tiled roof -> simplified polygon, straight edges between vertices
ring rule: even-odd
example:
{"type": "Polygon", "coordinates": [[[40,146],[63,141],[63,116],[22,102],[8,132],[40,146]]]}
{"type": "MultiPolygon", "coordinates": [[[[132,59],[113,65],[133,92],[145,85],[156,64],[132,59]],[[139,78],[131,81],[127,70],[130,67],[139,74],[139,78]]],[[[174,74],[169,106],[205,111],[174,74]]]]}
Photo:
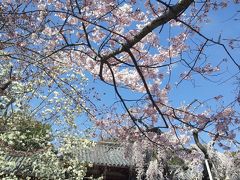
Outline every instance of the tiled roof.
{"type": "MultiPolygon", "coordinates": [[[[131,161],[127,158],[125,156],[124,151],[124,147],[123,147],[116,143],[108,142],[98,142],[94,147],[88,148],[78,149],[79,155],[79,160],[96,165],[106,166],[113,167],[128,167],[132,166],[132,165],[131,161]]],[[[14,169],[18,171],[23,171],[26,173],[30,173],[31,171],[31,165],[33,161],[37,158],[37,154],[36,156],[13,156],[7,155],[4,157],[6,161],[10,162],[15,162],[15,168],[13,169],[12,170],[13,166],[7,166],[0,170],[1,171],[10,172],[14,171],[14,169]]]]}
{"type": "Polygon", "coordinates": [[[109,166],[118,167],[128,167],[132,166],[132,165],[131,161],[127,158],[125,156],[124,151],[124,147],[120,146],[119,144],[106,142],[100,142],[95,145],[96,146],[89,148],[91,149],[80,149],[79,152],[79,159],[86,162],[91,163],[95,165],[109,166]]]}

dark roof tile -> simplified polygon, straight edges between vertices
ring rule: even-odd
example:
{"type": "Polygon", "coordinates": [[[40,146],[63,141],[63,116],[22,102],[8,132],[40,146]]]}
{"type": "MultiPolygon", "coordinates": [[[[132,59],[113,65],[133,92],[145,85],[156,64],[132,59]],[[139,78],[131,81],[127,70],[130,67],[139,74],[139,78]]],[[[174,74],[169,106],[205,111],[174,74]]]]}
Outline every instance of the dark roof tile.
{"type": "Polygon", "coordinates": [[[79,150],[79,159],[86,162],[91,163],[95,165],[111,166],[120,167],[127,167],[132,166],[132,165],[131,161],[127,158],[125,157],[124,152],[124,147],[123,147],[116,143],[103,142],[99,142],[93,147],[87,150],[85,149],[79,150]]]}

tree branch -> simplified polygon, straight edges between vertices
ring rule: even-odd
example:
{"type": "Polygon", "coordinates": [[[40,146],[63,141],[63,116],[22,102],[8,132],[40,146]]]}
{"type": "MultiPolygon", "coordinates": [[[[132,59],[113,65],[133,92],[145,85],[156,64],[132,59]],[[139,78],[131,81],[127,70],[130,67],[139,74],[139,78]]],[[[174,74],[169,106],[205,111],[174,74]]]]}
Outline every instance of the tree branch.
{"type": "MultiPolygon", "coordinates": [[[[165,24],[170,21],[170,20],[175,19],[181,15],[190,5],[195,0],[179,0],[179,1],[176,5],[172,6],[165,11],[164,13],[152,21],[148,24],[138,33],[131,39],[127,40],[127,42],[123,44],[120,48],[114,51],[109,54],[102,57],[101,60],[101,67],[103,67],[102,63],[103,64],[109,59],[125,51],[125,49],[129,49],[131,48],[140,41],[151,32],[158,27],[165,24]]],[[[99,74],[101,78],[102,77],[102,73],[99,74]]],[[[102,72],[101,68],[100,67],[100,72],[101,72],[102,72]]]]}

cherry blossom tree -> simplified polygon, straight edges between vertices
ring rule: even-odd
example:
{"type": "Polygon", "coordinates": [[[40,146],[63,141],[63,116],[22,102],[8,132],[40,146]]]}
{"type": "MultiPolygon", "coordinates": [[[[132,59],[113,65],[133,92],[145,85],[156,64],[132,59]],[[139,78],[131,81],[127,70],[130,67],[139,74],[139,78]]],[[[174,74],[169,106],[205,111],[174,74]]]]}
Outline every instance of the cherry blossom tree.
{"type": "MultiPolygon", "coordinates": [[[[85,112],[95,133],[90,132],[89,135],[111,138],[115,138],[124,143],[127,151],[132,153],[139,179],[163,179],[171,176],[180,179],[203,178],[207,179],[211,176],[218,178],[234,178],[238,172],[234,167],[239,167],[234,163],[228,166],[227,158],[237,158],[238,154],[232,157],[230,151],[238,151],[239,143],[237,138],[239,127],[239,70],[240,66],[236,52],[239,47],[239,35],[234,30],[229,36],[215,30],[206,33],[206,28],[211,25],[209,21],[214,14],[226,11],[234,14],[227,21],[233,25],[237,23],[239,3],[237,0],[201,1],[186,0],[172,1],[150,0],[132,0],[122,1],[108,0],[90,1],[66,0],[18,1],[11,0],[2,2],[0,10],[1,19],[0,36],[1,64],[4,70],[1,89],[2,107],[9,112],[13,103],[15,108],[30,108],[36,117],[43,117],[47,121],[58,123],[63,127],[78,127],[77,117],[81,111],[85,112]],[[211,86],[208,84],[217,84],[219,89],[223,88],[228,94],[215,94],[210,91],[206,97],[197,98],[192,95],[197,86],[211,86]],[[110,91],[101,89],[96,85],[88,91],[84,83],[87,77],[97,83],[114,91],[116,98],[112,98],[112,103],[104,103],[104,94],[110,91]],[[11,83],[21,83],[25,94],[17,93],[21,98],[17,98],[6,91],[11,83]],[[184,162],[173,168],[171,162],[179,158],[184,162]],[[181,98],[183,92],[188,93],[187,101],[181,98]],[[216,148],[226,150],[226,153],[217,152],[216,148]],[[228,82],[235,87],[225,87],[228,82]],[[224,173],[220,175],[221,169],[225,169],[224,173]],[[18,102],[23,97],[24,101],[18,102]]],[[[10,91],[16,93],[21,86],[10,91]]]]}

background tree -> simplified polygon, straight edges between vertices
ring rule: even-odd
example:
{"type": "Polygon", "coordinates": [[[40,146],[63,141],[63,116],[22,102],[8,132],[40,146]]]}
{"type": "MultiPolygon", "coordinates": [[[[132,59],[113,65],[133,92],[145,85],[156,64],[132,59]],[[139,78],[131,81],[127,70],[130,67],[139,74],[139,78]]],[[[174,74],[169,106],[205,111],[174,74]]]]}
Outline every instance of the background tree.
{"type": "MultiPolygon", "coordinates": [[[[83,179],[87,170],[88,164],[83,162],[79,159],[75,148],[83,147],[87,148],[93,145],[89,140],[81,140],[84,136],[80,134],[75,128],[74,118],[81,113],[84,106],[84,100],[81,99],[80,92],[73,94],[73,89],[67,91],[67,87],[62,88],[56,83],[50,82],[45,73],[33,66],[28,68],[20,61],[9,57],[6,51],[1,50],[0,77],[0,174],[1,178],[10,179],[18,179],[17,175],[25,179],[32,177],[36,177],[46,179],[65,179],[67,174],[70,178],[79,179],[83,179]],[[65,94],[58,98],[61,92],[68,92],[65,94]],[[73,101],[75,103],[82,103],[73,105],[73,101]],[[73,100],[73,96],[76,96],[73,100]]],[[[84,77],[74,72],[70,69],[72,76],[65,81],[67,84],[74,80],[76,75],[79,75],[77,82],[79,87],[86,83],[84,77]]],[[[70,76],[62,66],[62,70],[58,71],[58,76],[65,76],[60,80],[64,81],[64,78],[70,76]]]]}

